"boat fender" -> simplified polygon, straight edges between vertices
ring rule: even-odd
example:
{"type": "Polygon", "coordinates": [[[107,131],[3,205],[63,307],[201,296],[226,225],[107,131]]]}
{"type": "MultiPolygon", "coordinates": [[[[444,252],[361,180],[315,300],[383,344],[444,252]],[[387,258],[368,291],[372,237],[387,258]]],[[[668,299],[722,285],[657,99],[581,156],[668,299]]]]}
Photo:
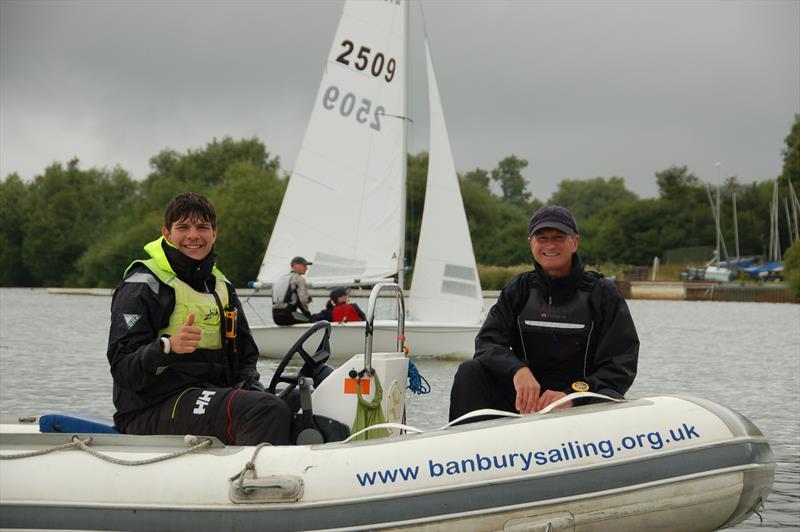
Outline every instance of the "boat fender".
{"type": "MultiPolygon", "coordinates": [[[[404,396],[404,390],[402,390],[399,382],[396,379],[392,381],[387,394],[386,421],[391,422],[402,422],[405,411],[404,396]]],[[[394,435],[398,435],[400,433],[393,433],[394,435]]]]}

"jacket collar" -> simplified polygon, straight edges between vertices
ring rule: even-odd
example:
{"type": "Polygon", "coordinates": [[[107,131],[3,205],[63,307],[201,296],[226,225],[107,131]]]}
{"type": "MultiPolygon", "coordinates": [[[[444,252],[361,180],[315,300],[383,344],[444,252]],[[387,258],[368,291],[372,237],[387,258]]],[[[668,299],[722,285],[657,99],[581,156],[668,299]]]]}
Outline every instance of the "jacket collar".
{"type": "Polygon", "coordinates": [[[537,284],[543,289],[544,295],[547,298],[554,296],[559,300],[570,299],[577,290],[580,285],[584,271],[584,267],[583,262],[578,252],[575,252],[572,257],[572,268],[568,276],[557,278],[553,278],[547,275],[540,264],[534,260],[534,264],[537,275],[535,276],[537,284]]]}
{"type": "Polygon", "coordinates": [[[161,269],[173,273],[181,280],[187,283],[194,289],[200,292],[206,292],[213,291],[216,283],[212,272],[214,268],[216,257],[216,253],[213,247],[208,256],[201,260],[195,260],[183,254],[162,236],[158,239],[146,245],[145,249],[161,269]]]}

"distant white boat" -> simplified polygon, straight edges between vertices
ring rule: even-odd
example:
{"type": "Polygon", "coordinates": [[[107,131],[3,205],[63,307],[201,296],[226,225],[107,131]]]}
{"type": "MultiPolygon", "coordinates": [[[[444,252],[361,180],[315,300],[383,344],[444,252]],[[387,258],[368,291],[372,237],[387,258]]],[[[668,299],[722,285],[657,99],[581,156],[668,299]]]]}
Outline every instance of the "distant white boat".
{"type": "Polygon", "coordinates": [[[727,282],[732,279],[734,275],[733,271],[727,268],[718,266],[706,266],[704,274],[704,280],[715,281],[727,282]]]}
{"type": "MultiPolygon", "coordinates": [[[[305,277],[311,286],[368,285],[401,276],[404,268],[407,100],[407,2],[346,2],[328,58],[306,133],[255,286],[269,286],[288,272],[291,257],[301,255],[313,262],[305,277]]],[[[427,40],[425,44],[431,113],[429,163],[425,201],[413,279],[408,302],[407,343],[413,355],[472,357],[475,337],[483,317],[483,301],[474,254],[427,40]]],[[[262,356],[279,358],[309,325],[267,326],[250,327],[262,356]]],[[[363,350],[364,324],[333,324],[332,360],[341,360],[363,350]]],[[[394,324],[379,322],[375,340],[377,349],[386,350],[394,346],[394,324]]]]}

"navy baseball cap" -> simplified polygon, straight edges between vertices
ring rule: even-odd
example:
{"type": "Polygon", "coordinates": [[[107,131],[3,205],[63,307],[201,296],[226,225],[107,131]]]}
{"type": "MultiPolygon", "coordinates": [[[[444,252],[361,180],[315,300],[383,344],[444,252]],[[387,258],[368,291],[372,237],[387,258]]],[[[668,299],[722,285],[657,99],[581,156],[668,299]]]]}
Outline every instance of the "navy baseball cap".
{"type": "Polygon", "coordinates": [[[329,297],[330,299],[334,301],[340,297],[348,294],[348,289],[344,287],[336,287],[330,292],[329,297]]]}
{"type": "Polygon", "coordinates": [[[579,234],[576,220],[572,213],[567,209],[563,207],[554,205],[548,205],[540,208],[531,216],[528,227],[528,233],[529,237],[541,229],[548,228],[556,229],[572,236],[579,234]]]}
{"type": "Polygon", "coordinates": [[[300,256],[297,256],[292,259],[290,264],[292,265],[298,263],[296,264],[307,265],[305,266],[313,264],[311,263],[313,262],[308,262],[304,257],[300,256]]]}

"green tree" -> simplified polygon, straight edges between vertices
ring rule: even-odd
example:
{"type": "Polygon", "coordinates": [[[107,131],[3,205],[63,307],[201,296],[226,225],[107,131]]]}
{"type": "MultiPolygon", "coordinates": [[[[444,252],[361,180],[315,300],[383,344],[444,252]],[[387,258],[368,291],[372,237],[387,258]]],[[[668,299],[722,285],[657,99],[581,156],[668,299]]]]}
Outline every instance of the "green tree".
{"type": "Polygon", "coordinates": [[[219,255],[218,266],[236,286],[246,286],[248,282],[255,279],[268,244],[282,201],[288,181],[279,178],[275,169],[256,165],[249,161],[241,161],[232,164],[226,171],[219,185],[212,190],[211,199],[215,206],[219,222],[218,238],[215,245],[219,255]]]}
{"type": "Polygon", "coordinates": [[[527,235],[527,224],[531,209],[529,204],[516,205],[507,203],[492,193],[487,186],[479,181],[469,178],[467,174],[459,180],[476,260],[480,264],[500,265],[504,266],[530,262],[530,253],[526,243],[527,235]]]}
{"type": "Polygon", "coordinates": [[[219,184],[228,168],[236,162],[247,162],[266,171],[278,172],[280,167],[279,157],[271,157],[264,144],[255,138],[236,140],[226,136],[219,142],[216,138],[201,149],[189,149],[184,154],[171,149],[164,149],[150,159],[151,172],[142,183],[142,202],[146,205],[158,205],[163,207],[178,193],[188,190],[207,195],[219,184]]]}
{"type": "Polygon", "coordinates": [[[783,159],[783,167],[781,176],[781,182],[785,185],[788,179],[794,185],[796,192],[800,182],[800,113],[794,115],[794,122],[789,133],[784,140],[785,147],[782,151],[783,159]]]}
{"type": "Polygon", "coordinates": [[[0,286],[20,286],[30,284],[31,280],[27,270],[23,265],[21,258],[25,234],[24,229],[29,210],[25,207],[28,200],[28,188],[15,172],[0,183],[0,286]]]}
{"type": "Polygon", "coordinates": [[[637,195],[626,188],[624,178],[615,176],[607,179],[600,177],[584,180],[562,180],[548,203],[562,206],[568,208],[576,216],[580,228],[583,222],[601,213],[604,208],[622,203],[629,203],[638,199],[637,195]]]}
{"type": "Polygon", "coordinates": [[[65,168],[61,163],[55,163],[47,168],[44,174],[36,177],[30,188],[29,214],[24,226],[25,238],[22,248],[22,261],[30,273],[32,282],[38,285],[60,286],[66,283],[74,272],[73,265],[90,245],[120,213],[125,212],[130,192],[135,186],[128,173],[119,168],[110,171],[94,169],[80,170],[78,158],[71,160],[65,168]]]}
{"type": "Polygon", "coordinates": [[[225,228],[217,244],[217,249],[227,249],[230,253],[220,254],[220,266],[233,281],[245,283],[255,276],[275,220],[285,187],[285,182],[277,178],[279,158],[271,158],[265,146],[255,139],[235,141],[227,137],[220,142],[215,140],[202,149],[179,153],[172,150],[164,150],[150,160],[153,170],[135,194],[131,194],[127,205],[119,218],[91,244],[77,265],[77,282],[82,285],[99,286],[114,286],[119,280],[125,267],[135,258],[143,258],[142,246],[160,235],[163,224],[163,210],[167,203],[180,192],[193,191],[207,195],[215,202],[221,227],[225,228]],[[253,223],[251,232],[242,228],[246,223],[253,223]],[[243,240],[241,245],[235,240],[237,236],[243,240]]]}
{"type": "Polygon", "coordinates": [[[497,167],[491,173],[491,178],[500,185],[503,199],[510,204],[522,206],[529,201],[531,194],[526,191],[527,187],[527,183],[521,173],[523,169],[527,167],[528,161],[512,155],[500,161],[497,167]]]}
{"type": "Polygon", "coordinates": [[[661,198],[667,200],[673,200],[684,201],[690,198],[696,201],[699,198],[704,194],[704,186],[694,174],[689,172],[687,166],[677,166],[673,165],[664,170],[656,173],[656,180],[661,198]]]}
{"type": "Polygon", "coordinates": [[[163,213],[159,210],[153,210],[141,216],[127,218],[120,223],[115,224],[114,230],[108,232],[106,237],[100,238],[94,241],[81,256],[77,261],[74,276],[76,285],[87,287],[114,287],[120,282],[126,269],[134,260],[148,258],[143,249],[145,244],[160,236],[163,223],[163,213]]]}
{"type": "Polygon", "coordinates": [[[425,150],[416,154],[408,154],[407,159],[406,217],[405,244],[405,257],[406,265],[412,268],[416,257],[416,246],[419,236],[424,205],[429,156],[425,150]]]}
{"type": "Polygon", "coordinates": [[[736,194],[736,205],[740,255],[766,255],[765,247],[768,241],[769,229],[769,205],[772,195],[773,182],[768,181],[754,182],[749,185],[740,184],[736,177],[729,177],[721,190],[721,225],[730,257],[734,259],[735,251],[735,232],[733,224],[733,195],[736,194]]]}
{"type": "Polygon", "coordinates": [[[669,212],[667,203],[654,199],[644,199],[621,205],[614,209],[606,212],[597,230],[597,234],[589,241],[593,243],[593,261],[611,262],[642,265],[650,263],[654,256],[661,256],[664,240],[673,240],[673,236],[664,234],[672,230],[664,219],[669,212]]]}
{"type": "Polygon", "coordinates": [[[800,241],[795,241],[793,245],[787,250],[783,257],[784,271],[784,277],[788,285],[790,293],[796,298],[800,298],[800,241]]]}
{"type": "Polygon", "coordinates": [[[489,190],[490,178],[489,172],[479,167],[467,172],[460,177],[463,182],[473,183],[477,186],[489,190]]]}

